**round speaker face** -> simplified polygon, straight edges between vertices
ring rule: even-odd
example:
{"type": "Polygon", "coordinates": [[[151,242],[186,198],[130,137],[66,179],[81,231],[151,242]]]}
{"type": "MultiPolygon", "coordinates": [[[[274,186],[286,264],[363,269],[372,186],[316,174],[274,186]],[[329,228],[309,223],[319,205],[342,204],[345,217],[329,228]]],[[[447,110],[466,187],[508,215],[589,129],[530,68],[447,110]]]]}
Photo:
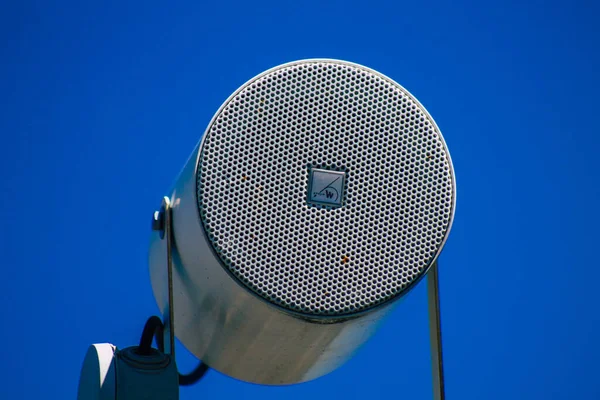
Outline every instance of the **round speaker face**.
{"type": "Polygon", "coordinates": [[[214,117],[201,144],[197,167],[197,195],[200,218],[217,257],[242,284],[269,302],[292,311],[313,316],[340,316],[370,309],[403,294],[426,272],[441,250],[448,234],[454,213],[455,183],[450,157],[441,134],[431,117],[415,98],[394,81],[368,68],[336,60],[305,60],[276,67],[252,79],[229,98],[214,117]]]}

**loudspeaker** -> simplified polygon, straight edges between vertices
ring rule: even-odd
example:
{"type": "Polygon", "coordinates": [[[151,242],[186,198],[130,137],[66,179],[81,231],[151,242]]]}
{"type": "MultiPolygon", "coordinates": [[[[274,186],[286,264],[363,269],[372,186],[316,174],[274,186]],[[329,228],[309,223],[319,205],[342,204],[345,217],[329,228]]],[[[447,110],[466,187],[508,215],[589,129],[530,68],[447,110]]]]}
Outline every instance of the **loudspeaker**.
{"type": "MultiPolygon", "coordinates": [[[[173,317],[176,336],[187,349],[212,368],[237,379],[262,384],[288,384],[312,380],[339,367],[371,336],[384,316],[425,275],[439,255],[448,236],[454,215],[456,189],[452,162],[440,130],[425,108],[404,88],[386,76],[363,66],[339,60],[316,59],[298,61],[278,66],[251,79],[228,98],[214,116],[168,195],[172,207],[173,317]]],[[[150,244],[150,272],[154,295],[163,313],[167,303],[165,251],[159,232],[153,232],[150,244]]]]}

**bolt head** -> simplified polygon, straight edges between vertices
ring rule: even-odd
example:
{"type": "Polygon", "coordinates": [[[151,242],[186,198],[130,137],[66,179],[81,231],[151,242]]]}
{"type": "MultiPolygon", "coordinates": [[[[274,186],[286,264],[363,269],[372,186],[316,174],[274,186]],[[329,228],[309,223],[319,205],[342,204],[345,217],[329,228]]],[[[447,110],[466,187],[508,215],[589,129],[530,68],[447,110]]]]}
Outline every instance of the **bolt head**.
{"type": "Polygon", "coordinates": [[[164,213],[161,209],[161,211],[155,211],[153,215],[152,222],[152,230],[157,231],[163,231],[164,229],[164,213]]]}

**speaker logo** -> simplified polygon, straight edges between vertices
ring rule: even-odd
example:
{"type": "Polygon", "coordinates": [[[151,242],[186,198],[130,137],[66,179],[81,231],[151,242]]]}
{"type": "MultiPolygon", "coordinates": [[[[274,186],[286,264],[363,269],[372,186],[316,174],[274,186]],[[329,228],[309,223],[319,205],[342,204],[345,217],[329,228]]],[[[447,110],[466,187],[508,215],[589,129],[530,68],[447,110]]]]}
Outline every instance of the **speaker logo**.
{"type": "Polygon", "coordinates": [[[308,191],[308,203],[313,204],[317,204],[338,207],[342,206],[342,202],[344,193],[345,181],[345,172],[320,169],[310,169],[308,191]]]}

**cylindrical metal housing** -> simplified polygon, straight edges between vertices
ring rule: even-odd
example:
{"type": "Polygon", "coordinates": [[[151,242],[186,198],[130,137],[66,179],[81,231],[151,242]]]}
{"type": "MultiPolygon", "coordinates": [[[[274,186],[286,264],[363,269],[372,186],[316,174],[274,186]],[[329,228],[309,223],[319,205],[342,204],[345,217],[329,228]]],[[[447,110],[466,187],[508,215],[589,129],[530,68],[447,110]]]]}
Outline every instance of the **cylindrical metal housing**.
{"type": "MultiPolygon", "coordinates": [[[[379,73],[359,65],[337,60],[304,60],[278,66],[255,77],[238,89],[218,110],[181,173],[170,196],[174,239],[173,258],[174,323],[176,336],[194,355],[216,370],[241,380],[264,384],[288,384],[312,380],[341,366],[372,334],[393,305],[422,278],[439,255],[450,231],[455,207],[455,182],[451,159],[440,131],[424,107],[400,85],[379,73]]],[[[166,248],[158,232],[153,232],[150,247],[150,272],[154,294],[162,312],[168,302],[166,248]]]]}

